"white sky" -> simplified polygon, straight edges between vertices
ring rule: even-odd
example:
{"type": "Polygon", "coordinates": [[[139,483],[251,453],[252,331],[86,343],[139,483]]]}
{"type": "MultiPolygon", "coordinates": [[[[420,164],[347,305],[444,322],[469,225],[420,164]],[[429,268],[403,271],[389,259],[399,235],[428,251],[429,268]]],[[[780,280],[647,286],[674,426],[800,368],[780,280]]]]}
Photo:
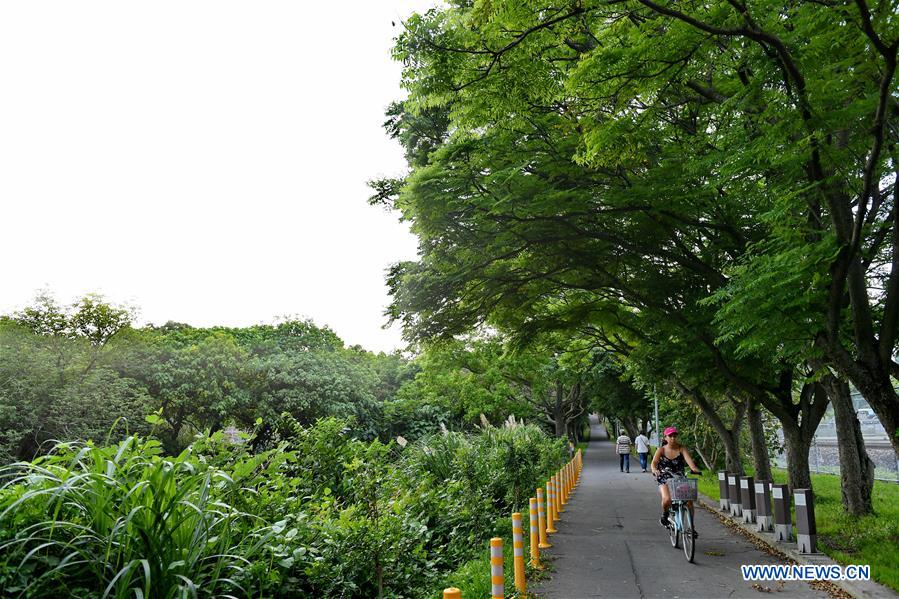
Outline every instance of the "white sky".
{"type": "Polygon", "coordinates": [[[416,241],[395,215],[367,205],[367,179],[405,171],[401,150],[381,129],[386,104],[400,97],[400,65],[390,60],[390,49],[403,17],[434,5],[436,0],[353,0],[349,2],[189,0],[71,2],[67,1],[0,2],[0,256],[0,314],[19,309],[45,286],[64,302],[96,290],[112,301],[138,304],[142,322],[180,321],[196,325],[250,325],[294,313],[330,326],[348,343],[383,351],[402,346],[399,330],[382,330],[388,297],[383,276],[390,263],[415,257],[416,241]]]}

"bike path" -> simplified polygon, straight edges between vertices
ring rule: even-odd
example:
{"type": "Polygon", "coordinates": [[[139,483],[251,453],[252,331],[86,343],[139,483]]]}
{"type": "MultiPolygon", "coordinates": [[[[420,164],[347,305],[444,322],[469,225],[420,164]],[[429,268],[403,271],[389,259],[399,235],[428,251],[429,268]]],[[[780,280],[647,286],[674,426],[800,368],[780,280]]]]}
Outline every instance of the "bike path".
{"type": "MultiPolygon", "coordinates": [[[[773,564],[785,562],[756,548],[745,539],[730,532],[711,514],[700,508],[696,508],[696,529],[700,535],[696,546],[695,563],[688,563],[682,550],[671,547],[667,531],[659,525],[660,505],[656,482],[650,473],[641,473],[638,460],[631,456],[631,474],[621,474],[611,441],[592,441],[584,455],[584,466],[580,482],[556,525],[559,532],[549,536],[553,547],[545,550],[553,561],[554,572],[532,589],[538,596],[548,599],[628,598],[757,598],[767,596],[810,598],[830,598],[827,592],[814,589],[804,582],[743,582],[740,570],[741,564],[773,564]]],[[[603,429],[594,423],[591,428],[591,440],[605,435],[603,429]]]]}

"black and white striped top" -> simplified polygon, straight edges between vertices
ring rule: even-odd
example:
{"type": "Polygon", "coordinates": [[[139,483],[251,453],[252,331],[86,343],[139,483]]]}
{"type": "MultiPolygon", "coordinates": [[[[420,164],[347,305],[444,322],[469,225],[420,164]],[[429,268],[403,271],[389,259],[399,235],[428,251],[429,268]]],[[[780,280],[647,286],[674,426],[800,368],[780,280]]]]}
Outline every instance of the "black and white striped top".
{"type": "Polygon", "coordinates": [[[616,441],[617,445],[617,453],[622,454],[626,454],[630,453],[631,441],[629,437],[625,435],[620,435],[616,441]]]}

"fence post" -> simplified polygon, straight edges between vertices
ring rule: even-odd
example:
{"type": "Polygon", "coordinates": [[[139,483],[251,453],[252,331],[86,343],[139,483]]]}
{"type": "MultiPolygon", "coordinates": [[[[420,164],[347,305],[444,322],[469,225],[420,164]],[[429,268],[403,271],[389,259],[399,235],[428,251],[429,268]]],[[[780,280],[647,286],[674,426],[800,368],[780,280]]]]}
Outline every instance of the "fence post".
{"type": "Polygon", "coordinates": [[[741,499],[739,483],[739,478],[737,474],[728,473],[727,478],[728,478],[729,496],[730,516],[735,517],[740,517],[742,513],[741,499]]]}
{"type": "Polygon", "coordinates": [[[538,528],[539,524],[537,509],[537,499],[532,497],[529,501],[529,547],[531,568],[540,569],[541,565],[539,559],[539,551],[540,545],[538,528]]]}
{"type": "Polygon", "coordinates": [[[552,545],[548,543],[547,534],[547,521],[546,512],[547,504],[544,495],[544,490],[538,487],[537,492],[538,529],[539,537],[539,549],[545,549],[551,547],[552,545]]]}
{"type": "Polygon", "coordinates": [[[744,523],[755,523],[755,504],[754,481],[753,477],[748,476],[744,476],[740,478],[742,517],[744,523]]]}
{"type": "Polygon", "coordinates": [[[524,555],[523,529],[522,524],[522,517],[520,512],[514,512],[512,516],[513,540],[513,561],[514,583],[516,588],[522,597],[526,594],[525,564],[524,555]]]}
{"type": "Polygon", "coordinates": [[[797,534],[797,539],[798,549],[800,553],[817,553],[816,548],[816,526],[814,508],[814,501],[812,489],[795,489],[794,494],[797,534]]]}
{"type": "Polygon", "coordinates": [[[774,526],[775,538],[778,541],[790,541],[792,538],[792,529],[790,507],[789,486],[785,484],[774,484],[772,487],[772,494],[774,506],[775,528],[774,526]]]}
{"type": "Polygon", "coordinates": [[[461,599],[461,592],[459,588],[452,587],[444,589],[443,594],[443,599],[461,599]]]}
{"type": "Polygon", "coordinates": [[[495,537],[490,540],[491,582],[491,599],[505,599],[504,576],[504,570],[503,542],[502,538],[495,537]]]}
{"type": "Polygon", "coordinates": [[[727,480],[728,475],[727,471],[718,471],[719,489],[719,505],[720,511],[725,512],[729,511],[729,494],[728,492],[729,488],[727,480]]]}
{"type": "Polygon", "coordinates": [[[769,532],[773,530],[773,519],[771,510],[770,489],[770,483],[767,481],[755,481],[755,492],[757,515],[757,531],[764,532],[769,532]]]}

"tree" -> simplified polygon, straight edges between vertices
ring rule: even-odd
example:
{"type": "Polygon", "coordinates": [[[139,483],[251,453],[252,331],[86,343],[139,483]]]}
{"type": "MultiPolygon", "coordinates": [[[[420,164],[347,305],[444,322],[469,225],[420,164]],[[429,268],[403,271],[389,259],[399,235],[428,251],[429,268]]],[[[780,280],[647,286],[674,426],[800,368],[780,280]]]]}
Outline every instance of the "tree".
{"type": "Polygon", "coordinates": [[[111,341],[129,333],[133,310],[106,303],[99,295],[88,295],[68,307],[61,306],[49,292],[40,292],[32,303],[12,316],[0,318],[0,460],[29,459],[42,452],[49,440],[93,439],[99,441],[127,432],[142,432],[147,428],[142,417],[150,410],[150,399],[140,385],[119,375],[113,367],[111,341]]]}
{"type": "MultiPolygon", "coordinates": [[[[717,22],[711,31],[699,21],[648,2],[617,4],[581,3],[557,9],[534,1],[488,7],[460,5],[411,19],[395,53],[405,61],[410,111],[443,106],[450,110],[452,134],[418,166],[392,199],[422,239],[422,261],[396,267],[389,278],[395,297],[393,313],[414,336],[450,335],[485,321],[515,331],[560,318],[546,309],[552,301],[567,307],[570,318],[606,320],[621,313],[610,304],[621,303],[663,322],[704,348],[708,361],[747,403],[751,428],[758,434],[758,404],[772,411],[784,425],[794,485],[808,485],[807,446],[827,403],[804,356],[794,362],[747,350],[735,337],[720,336],[723,315],[702,302],[728,285],[731,269],[776,236],[780,213],[805,215],[808,145],[802,143],[808,103],[796,94],[784,44],[749,16],[722,2],[703,13],[717,22]],[[797,211],[783,200],[805,201],[797,211]],[[770,147],[788,148],[782,155],[771,155],[770,147]]],[[[842,109],[858,97],[830,84],[825,70],[816,82],[817,105],[864,144],[870,96],[842,109]]],[[[864,51],[865,36],[843,30],[832,32],[849,50],[828,54],[828,59],[860,65],[846,81],[857,89],[877,87],[883,80],[864,51]]],[[[814,48],[831,41],[819,31],[822,6],[798,8],[799,25],[765,17],[793,45],[814,48]]],[[[791,327],[777,324],[764,328],[771,334],[791,327]]]]}

